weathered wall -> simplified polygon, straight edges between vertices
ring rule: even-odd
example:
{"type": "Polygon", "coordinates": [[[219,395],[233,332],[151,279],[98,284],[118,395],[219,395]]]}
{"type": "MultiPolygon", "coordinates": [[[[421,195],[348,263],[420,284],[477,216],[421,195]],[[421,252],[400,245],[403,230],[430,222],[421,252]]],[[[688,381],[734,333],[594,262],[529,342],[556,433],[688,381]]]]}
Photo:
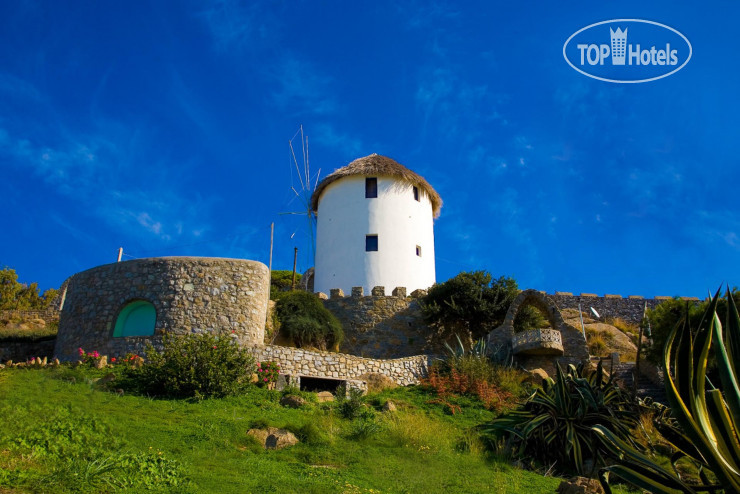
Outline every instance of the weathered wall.
{"type": "Polygon", "coordinates": [[[331,291],[331,298],[323,300],[324,306],[338,318],[345,332],[345,338],[340,348],[340,352],[372,358],[396,358],[421,354],[438,353],[442,349],[433,347],[427,340],[431,332],[424,322],[418,300],[406,296],[406,289],[402,287],[394,289],[391,295],[385,296],[385,287],[374,287],[370,296],[365,296],[362,287],[355,287],[351,296],[345,296],[341,290],[336,289],[331,291]]]}
{"type": "Polygon", "coordinates": [[[293,376],[304,376],[343,380],[361,380],[363,375],[370,373],[384,374],[400,385],[418,384],[421,378],[427,375],[428,368],[431,363],[431,357],[426,355],[420,355],[396,359],[385,360],[364,358],[346,354],[326,352],[270,345],[254,347],[252,351],[258,361],[273,361],[280,364],[282,374],[293,376]]]}
{"type": "MultiPolygon", "coordinates": [[[[642,319],[644,309],[646,302],[648,309],[653,309],[664,300],[669,300],[673,297],[663,297],[647,298],[633,295],[625,298],[620,295],[607,294],[602,297],[593,294],[583,293],[576,295],[566,292],[558,292],[548,296],[553,299],[560,309],[572,308],[577,309],[580,304],[583,311],[590,313],[590,307],[594,308],[602,318],[607,317],[618,317],[635,324],[639,324],[642,319]]],[[[683,297],[684,300],[699,302],[699,298],[691,297],[683,297]]]]}
{"type": "Polygon", "coordinates": [[[100,266],[74,275],[69,280],[60,322],[55,352],[59,359],[76,359],[78,347],[113,356],[142,351],[148,340],[157,346],[161,341],[161,335],[166,331],[176,334],[194,333],[207,331],[230,334],[242,345],[262,344],[263,340],[269,287],[269,274],[266,265],[255,261],[218,258],[167,257],[134,260],[100,266]],[[138,299],[151,302],[156,310],[155,334],[151,337],[111,337],[119,311],[126,303],[138,299]]]}
{"type": "Polygon", "coordinates": [[[24,362],[32,358],[39,357],[43,359],[45,357],[52,358],[55,346],[55,337],[49,338],[37,341],[4,341],[0,343],[0,363],[10,360],[17,362],[24,362]]]}

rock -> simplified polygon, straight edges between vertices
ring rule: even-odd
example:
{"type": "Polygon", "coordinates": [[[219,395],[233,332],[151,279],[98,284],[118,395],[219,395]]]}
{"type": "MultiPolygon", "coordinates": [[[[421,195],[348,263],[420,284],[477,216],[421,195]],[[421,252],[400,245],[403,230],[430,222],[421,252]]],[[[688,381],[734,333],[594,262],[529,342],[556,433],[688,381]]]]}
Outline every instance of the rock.
{"type": "Polygon", "coordinates": [[[600,483],[597,479],[591,479],[584,477],[576,477],[562,481],[556,491],[560,494],[604,494],[604,491],[600,483]]]}
{"type": "Polygon", "coordinates": [[[299,442],[295,435],[289,431],[273,427],[269,427],[266,429],[250,429],[246,434],[253,437],[266,449],[279,449],[296,444],[299,442]]]}
{"type": "Polygon", "coordinates": [[[397,383],[387,376],[379,373],[367,373],[362,375],[359,379],[367,382],[367,392],[378,392],[386,389],[398,387],[397,383]]]}
{"type": "Polygon", "coordinates": [[[542,385],[542,381],[549,378],[548,374],[543,368],[537,368],[532,370],[528,371],[527,381],[537,385],[542,385]]]}
{"type": "Polygon", "coordinates": [[[95,364],[95,368],[98,369],[102,369],[106,367],[107,367],[108,361],[107,357],[108,356],[104,355],[98,359],[95,364]]]}
{"type": "Polygon", "coordinates": [[[97,381],[98,386],[104,386],[111,382],[115,381],[116,377],[114,373],[108,373],[97,381]]]}
{"type": "Polygon", "coordinates": [[[322,391],[318,393],[317,394],[318,402],[322,403],[323,402],[331,402],[335,401],[334,396],[331,392],[327,391],[322,391]]]}
{"type": "Polygon", "coordinates": [[[41,364],[44,366],[48,365],[47,364],[47,358],[46,356],[41,360],[41,364]]]}
{"type": "Polygon", "coordinates": [[[5,367],[5,365],[1,364],[0,365],[0,369],[4,369],[5,367]]]}
{"type": "Polygon", "coordinates": [[[257,374],[255,373],[251,374],[250,383],[257,383],[259,382],[259,378],[257,374]]]}
{"type": "Polygon", "coordinates": [[[6,364],[8,367],[12,367],[14,363],[13,360],[8,360],[7,359],[6,364]]]}
{"type": "Polygon", "coordinates": [[[59,366],[60,364],[60,360],[57,358],[56,357],[53,361],[53,365],[55,366],[59,366]]]}
{"type": "Polygon", "coordinates": [[[291,408],[299,408],[307,404],[306,400],[299,396],[295,395],[287,395],[282,397],[280,401],[280,405],[291,408]]]}
{"type": "Polygon", "coordinates": [[[382,411],[387,412],[396,412],[397,410],[397,406],[393,402],[389,400],[390,401],[386,401],[382,407],[382,411]]]}

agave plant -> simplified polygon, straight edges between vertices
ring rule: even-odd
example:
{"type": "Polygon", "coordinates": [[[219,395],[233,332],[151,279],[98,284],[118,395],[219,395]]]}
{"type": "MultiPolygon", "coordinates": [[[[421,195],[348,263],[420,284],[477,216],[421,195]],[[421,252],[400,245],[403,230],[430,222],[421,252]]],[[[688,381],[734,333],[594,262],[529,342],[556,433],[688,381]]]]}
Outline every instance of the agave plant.
{"type": "Polygon", "coordinates": [[[673,470],[665,469],[602,427],[594,427],[602,442],[620,463],[604,468],[600,473],[600,480],[607,494],[611,492],[608,485],[609,474],[613,474],[640,488],[659,493],[715,491],[740,492],[740,437],[737,432],[740,425],[740,390],[738,386],[737,360],[740,356],[740,319],[734,299],[727,289],[727,310],[724,329],[716,312],[720,294],[719,289],[703,314],[699,327],[695,331],[690,328],[687,315],[673,330],[665,344],[663,355],[668,398],[674,423],[663,420],[658,430],[678,449],[671,459],[673,470]],[[691,483],[681,478],[676,467],[676,461],[687,456],[698,467],[700,483],[691,483]],[[722,389],[715,388],[707,378],[707,365],[710,349],[713,349],[722,389]],[[716,478],[716,482],[710,481],[707,470],[716,478]]]}
{"type": "Polygon", "coordinates": [[[562,472],[574,471],[580,474],[587,473],[589,464],[598,465],[604,456],[604,446],[596,439],[593,426],[599,424],[619,438],[637,448],[642,447],[633,440],[631,431],[639,423],[639,407],[631,398],[628,392],[621,389],[611,378],[607,379],[600,362],[595,371],[585,377],[583,367],[570,365],[565,372],[558,365],[555,379],[549,378],[543,382],[543,387],[536,390],[520,408],[480,428],[498,438],[506,437],[513,456],[521,460],[531,458],[549,465],[556,459],[556,469],[562,472]]]}

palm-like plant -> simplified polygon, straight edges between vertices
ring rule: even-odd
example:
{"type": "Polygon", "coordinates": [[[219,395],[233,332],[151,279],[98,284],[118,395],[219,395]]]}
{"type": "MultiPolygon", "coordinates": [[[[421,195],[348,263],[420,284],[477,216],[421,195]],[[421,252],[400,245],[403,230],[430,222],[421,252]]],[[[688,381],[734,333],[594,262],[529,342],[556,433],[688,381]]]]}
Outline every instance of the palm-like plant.
{"type": "Polygon", "coordinates": [[[613,474],[643,489],[658,493],[692,493],[706,491],[740,492],[740,437],[737,432],[740,425],[740,390],[738,386],[737,360],[740,356],[740,320],[735,302],[728,288],[727,295],[727,310],[724,329],[716,312],[720,293],[719,289],[705,311],[697,330],[693,331],[689,325],[688,315],[675,327],[666,342],[663,354],[668,398],[675,424],[659,422],[659,430],[679,451],[672,456],[673,471],[663,468],[648,457],[635,450],[602,427],[594,427],[602,442],[620,463],[604,468],[600,473],[600,479],[607,493],[611,492],[608,485],[608,476],[613,474]],[[676,462],[683,457],[689,457],[699,468],[700,483],[689,483],[681,478],[676,468],[676,462]],[[713,349],[722,389],[715,388],[707,378],[707,365],[710,349],[713,349]],[[705,470],[711,471],[717,481],[711,482],[705,470]]]}
{"type": "Polygon", "coordinates": [[[535,391],[519,409],[497,419],[482,428],[484,432],[507,437],[514,456],[520,459],[532,458],[546,465],[557,459],[556,468],[560,471],[574,471],[580,474],[585,473],[587,464],[597,465],[604,456],[604,446],[597,440],[592,426],[601,424],[619,438],[635,447],[641,448],[632,438],[631,430],[639,424],[638,405],[634,403],[628,393],[617,386],[616,382],[606,377],[600,362],[595,371],[585,377],[582,365],[577,367],[570,365],[565,372],[558,365],[555,379],[549,378],[543,382],[543,387],[535,391]]]}

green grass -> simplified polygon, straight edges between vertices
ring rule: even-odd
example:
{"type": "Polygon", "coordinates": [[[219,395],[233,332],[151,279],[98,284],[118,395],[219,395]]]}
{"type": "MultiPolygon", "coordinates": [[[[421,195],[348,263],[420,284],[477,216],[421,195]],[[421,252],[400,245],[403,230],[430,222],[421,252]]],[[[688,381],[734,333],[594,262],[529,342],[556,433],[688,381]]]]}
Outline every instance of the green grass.
{"type": "Polygon", "coordinates": [[[191,402],[179,400],[156,400],[134,395],[120,395],[99,389],[93,382],[97,371],[65,368],[0,371],[0,415],[7,426],[0,428],[0,492],[143,492],[173,492],[266,493],[465,492],[536,493],[553,492],[560,480],[517,469],[486,454],[473,427],[494,417],[475,400],[461,397],[462,412],[451,416],[443,406],[427,403],[434,397],[418,387],[398,388],[367,397],[368,408],[356,420],[341,419],[335,405],[313,403],[301,410],[286,409],[278,404],[281,393],[253,387],[245,396],[191,402]],[[305,441],[291,448],[267,452],[245,435],[253,422],[285,427],[302,434],[305,441]],[[389,398],[400,408],[395,414],[384,414],[377,409],[389,398]]]}

